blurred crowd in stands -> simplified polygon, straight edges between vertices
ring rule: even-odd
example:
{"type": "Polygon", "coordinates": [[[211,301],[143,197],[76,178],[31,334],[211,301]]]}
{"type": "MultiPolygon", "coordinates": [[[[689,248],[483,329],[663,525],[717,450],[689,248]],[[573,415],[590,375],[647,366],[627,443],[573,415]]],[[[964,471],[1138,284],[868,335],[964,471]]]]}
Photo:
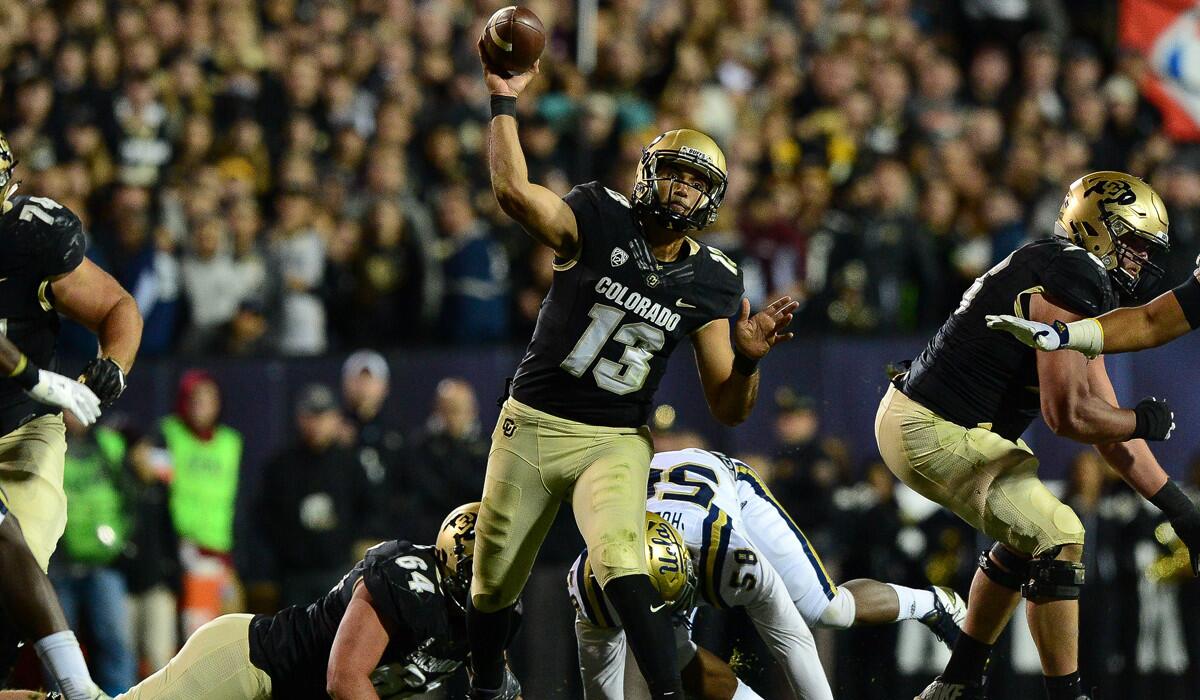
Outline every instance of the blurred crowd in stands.
{"type": "MultiPolygon", "coordinates": [[[[474,47],[483,22],[502,0],[61,0],[30,0],[0,9],[0,123],[21,162],[22,190],[58,199],[83,216],[91,236],[90,255],[134,293],[147,319],[143,354],[305,355],[372,344],[524,342],[552,276],[548,250],[533,246],[494,204],[484,163],[487,100],[474,47]]],[[[936,326],[971,281],[1026,239],[1049,235],[1066,184],[1089,169],[1128,169],[1156,185],[1170,209],[1176,278],[1200,250],[1200,157],[1161,134],[1159,115],[1138,90],[1146,62],[1114,47],[1115,3],[898,0],[613,0],[601,3],[590,40],[579,45],[575,2],[530,1],[550,34],[539,77],[520,99],[520,128],[532,178],[559,193],[592,178],[628,193],[641,148],[659,131],[688,124],[712,134],[728,153],[730,188],[718,222],[703,236],[741,261],[752,302],[786,292],[804,300],[800,332],[895,332],[936,326]]]]}

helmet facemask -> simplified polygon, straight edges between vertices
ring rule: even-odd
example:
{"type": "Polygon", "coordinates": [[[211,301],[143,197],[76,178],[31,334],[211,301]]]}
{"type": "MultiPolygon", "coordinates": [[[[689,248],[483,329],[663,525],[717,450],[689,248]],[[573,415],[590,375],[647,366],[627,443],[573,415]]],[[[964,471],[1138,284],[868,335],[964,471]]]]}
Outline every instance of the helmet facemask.
{"type": "Polygon", "coordinates": [[[1109,215],[1103,221],[1111,237],[1116,264],[1109,272],[1110,277],[1127,299],[1135,303],[1147,301],[1156,293],[1158,284],[1165,275],[1165,269],[1155,261],[1169,251],[1169,244],[1151,233],[1139,231],[1119,216],[1109,215]]]}
{"type": "Polygon", "coordinates": [[[714,222],[725,194],[727,182],[726,176],[703,158],[703,153],[687,147],[676,150],[647,151],[643,153],[640,172],[641,176],[634,188],[632,204],[638,212],[647,215],[664,228],[674,231],[699,230],[714,222]],[[676,185],[681,185],[695,191],[697,199],[689,206],[681,209],[676,195],[676,185]],[[687,170],[699,175],[703,184],[685,179],[673,171],[687,170]],[[674,167],[664,168],[666,164],[674,167]]]}
{"type": "Polygon", "coordinates": [[[445,593],[447,599],[451,601],[455,609],[465,614],[470,591],[472,572],[472,557],[465,557],[460,559],[454,569],[442,579],[442,589],[445,593]]]}

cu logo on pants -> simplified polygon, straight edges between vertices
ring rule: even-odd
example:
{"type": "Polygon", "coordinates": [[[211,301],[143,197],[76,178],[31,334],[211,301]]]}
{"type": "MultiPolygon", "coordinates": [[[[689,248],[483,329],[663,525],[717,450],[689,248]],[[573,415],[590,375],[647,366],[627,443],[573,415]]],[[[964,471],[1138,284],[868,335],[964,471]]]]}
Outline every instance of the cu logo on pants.
{"type": "Polygon", "coordinates": [[[515,432],[516,428],[515,421],[511,418],[505,418],[502,425],[502,430],[505,437],[511,438],[515,432]]]}

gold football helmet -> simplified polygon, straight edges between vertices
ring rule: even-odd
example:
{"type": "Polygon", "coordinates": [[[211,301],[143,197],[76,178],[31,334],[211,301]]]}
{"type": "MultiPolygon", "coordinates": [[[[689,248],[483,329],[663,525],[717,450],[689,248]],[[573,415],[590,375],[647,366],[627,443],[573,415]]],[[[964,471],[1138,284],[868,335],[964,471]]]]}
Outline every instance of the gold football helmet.
{"type": "Polygon", "coordinates": [[[727,173],[725,156],[715,141],[703,133],[690,129],[675,129],[659,135],[644,149],[637,168],[636,179],[631,202],[636,213],[652,218],[669,230],[681,231],[702,229],[715,221],[727,188],[727,173]],[[677,182],[701,191],[696,203],[687,211],[673,211],[670,206],[670,188],[677,182]],[[663,174],[659,170],[665,163],[694,171],[703,177],[707,184],[705,189],[680,179],[676,176],[663,174]]]}
{"type": "Polygon", "coordinates": [[[11,180],[17,163],[5,134],[0,131],[0,214],[7,212],[12,206],[8,200],[15,193],[18,183],[11,180]]]}
{"type": "Polygon", "coordinates": [[[436,543],[436,556],[439,566],[443,589],[451,600],[461,609],[465,611],[470,592],[472,565],[475,543],[475,527],[480,506],[480,502],[472,502],[458,507],[447,515],[438,532],[436,543]]]}
{"type": "Polygon", "coordinates": [[[697,589],[697,579],[690,553],[678,531],[657,513],[646,513],[646,549],[651,581],[665,603],[671,606],[673,612],[685,611],[693,606],[697,589]]]}
{"type": "Polygon", "coordinates": [[[1083,176],[1071,185],[1059,213],[1059,233],[1099,259],[1113,280],[1123,292],[1134,300],[1140,300],[1153,291],[1154,285],[1165,272],[1152,258],[1169,250],[1169,222],[1166,208],[1161,198],[1147,183],[1132,175],[1114,171],[1100,171],[1083,176]]]}

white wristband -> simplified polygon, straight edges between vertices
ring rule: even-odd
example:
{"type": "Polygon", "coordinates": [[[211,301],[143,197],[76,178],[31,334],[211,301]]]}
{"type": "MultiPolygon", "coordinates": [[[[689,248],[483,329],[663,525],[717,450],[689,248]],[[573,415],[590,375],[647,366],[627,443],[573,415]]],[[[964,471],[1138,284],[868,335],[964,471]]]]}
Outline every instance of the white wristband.
{"type": "Polygon", "coordinates": [[[1066,324],[1067,334],[1067,341],[1062,347],[1076,350],[1093,359],[1103,352],[1104,344],[1104,336],[1103,329],[1099,321],[1092,318],[1066,324]]]}

